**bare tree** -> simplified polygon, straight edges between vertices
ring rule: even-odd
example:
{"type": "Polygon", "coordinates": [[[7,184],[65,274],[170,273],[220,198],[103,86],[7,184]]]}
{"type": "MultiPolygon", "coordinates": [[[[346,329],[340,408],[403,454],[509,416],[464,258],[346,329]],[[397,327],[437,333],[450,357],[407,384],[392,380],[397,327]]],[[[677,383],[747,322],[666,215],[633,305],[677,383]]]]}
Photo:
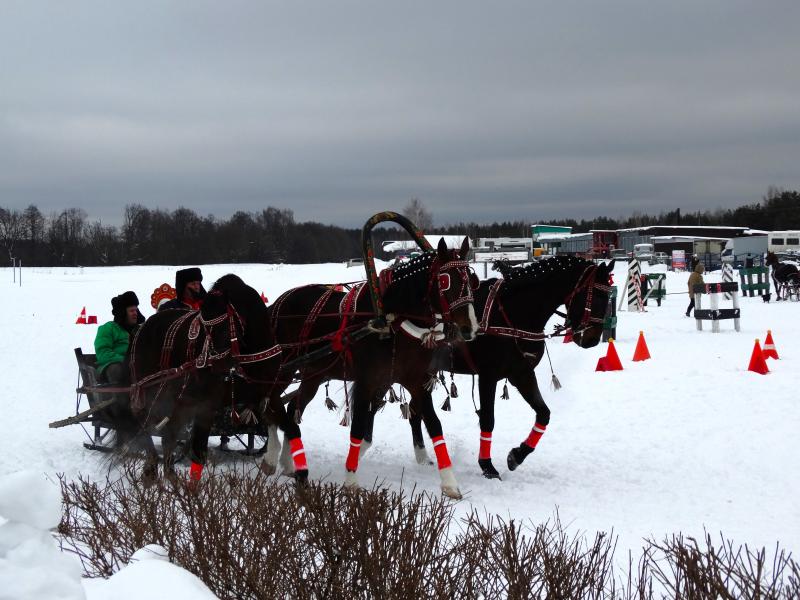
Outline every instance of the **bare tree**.
{"type": "Polygon", "coordinates": [[[14,257],[14,253],[15,247],[18,241],[23,238],[25,230],[23,216],[21,212],[17,210],[10,210],[0,207],[0,243],[7,253],[9,260],[14,257]]]}
{"type": "Polygon", "coordinates": [[[433,227],[433,217],[431,212],[427,210],[422,201],[418,198],[414,197],[407,203],[402,212],[402,214],[408,218],[419,227],[422,231],[430,231],[433,227]]]}

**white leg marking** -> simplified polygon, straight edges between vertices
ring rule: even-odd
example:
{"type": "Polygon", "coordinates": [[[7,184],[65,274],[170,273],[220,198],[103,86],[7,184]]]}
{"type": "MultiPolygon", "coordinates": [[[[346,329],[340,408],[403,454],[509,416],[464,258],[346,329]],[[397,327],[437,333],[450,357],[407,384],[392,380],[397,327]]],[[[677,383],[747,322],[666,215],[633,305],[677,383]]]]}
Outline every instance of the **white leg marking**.
{"type": "Polygon", "coordinates": [[[421,447],[414,446],[415,458],[417,463],[421,465],[432,465],[433,463],[429,456],[425,447],[419,448],[421,447]]]}
{"type": "Polygon", "coordinates": [[[267,474],[274,474],[276,470],[280,454],[281,448],[278,430],[278,426],[270,425],[268,428],[268,437],[267,450],[265,454],[260,467],[263,472],[267,474]]]}
{"type": "Polygon", "coordinates": [[[284,434],[283,444],[281,450],[279,461],[284,475],[290,475],[294,473],[294,462],[291,456],[291,451],[288,439],[284,434]]]}
{"type": "Polygon", "coordinates": [[[439,473],[441,478],[441,488],[443,493],[447,496],[454,499],[463,499],[459,489],[451,467],[446,467],[448,468],[440,469],[439,473]]]}

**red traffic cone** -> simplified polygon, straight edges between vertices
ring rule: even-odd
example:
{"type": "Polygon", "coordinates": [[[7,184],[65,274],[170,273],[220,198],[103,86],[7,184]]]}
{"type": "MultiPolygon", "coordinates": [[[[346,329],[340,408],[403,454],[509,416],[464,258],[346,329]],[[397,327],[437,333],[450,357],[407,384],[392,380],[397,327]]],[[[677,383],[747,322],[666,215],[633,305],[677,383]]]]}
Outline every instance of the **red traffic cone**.
{"type": "Polygon", "coordinates": [[[771,330],[768,330],[767,334],[763,348],[763,354],[764,358],[780,359],[778,355],[772,335],[771,330]]]}
{"type": "Polygon", "coordinates": [[[639,336],[633,357],[634,362],[647,360],[651,358],[644,336],[641,330],[639,336]]]}
{"type": "Polygon", "coordinates": [[[268,303],[268,299],[262,291],[261,296],[262,301],[266,304],[268,303]]]}
{"type": "Polygon", "coordinates": [[[87,324],[86,314],[86,310],[84,306],[79,316],[76,321],[75,324],[87,324]]]}
{"type": "Polygon", "coordinates": [[[567,329],[563,342],[564,344],[571,343],[573,340],[573,336],[572,331],[571,329],[567,329]]]}
{"type": "Polygon", "coordinates": [[[89,315],[87,318],[87,324],[98,324],[97,316],[95,315],[89,315]]]}
{"type": "Polygon", "coordinates": [[[607,355],[599,359],[597,364],[596,371],[613,371],[624,370],[615,347],[613,339],[608,339],[608,348],[607,355]]]}
{"type": "Polygon", "coordinates": [[[758,339],[756,339],[748,368],[749,371],[755,372],[763,375],[769,373],[769,370],[758,339]]]}

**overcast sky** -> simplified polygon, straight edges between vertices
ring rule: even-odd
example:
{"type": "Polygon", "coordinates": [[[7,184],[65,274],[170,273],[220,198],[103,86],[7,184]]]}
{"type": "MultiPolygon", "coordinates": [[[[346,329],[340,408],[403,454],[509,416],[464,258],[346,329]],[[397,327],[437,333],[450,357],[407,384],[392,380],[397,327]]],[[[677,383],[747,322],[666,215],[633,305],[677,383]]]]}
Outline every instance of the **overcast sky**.
{"type": "Polygon", "coordinates": [[[423,199],[439,224],[460,220],[542,219],[728,207],[758,200],[770,184],[800,188],[800,1],[790,1],[548,2],[325,1],[247,2],[224,1],[46,2],[0,0],[0,206],[22,207],[35,202],[44,212],[76,205],[109,222],[118,222],[126,202],[172,209],[181,205],[225,217],[237,209],[259,210],[269,205],[293,209],[297,219],[358,226],[376,210],[401,208],[412,195],[423,199]]]}

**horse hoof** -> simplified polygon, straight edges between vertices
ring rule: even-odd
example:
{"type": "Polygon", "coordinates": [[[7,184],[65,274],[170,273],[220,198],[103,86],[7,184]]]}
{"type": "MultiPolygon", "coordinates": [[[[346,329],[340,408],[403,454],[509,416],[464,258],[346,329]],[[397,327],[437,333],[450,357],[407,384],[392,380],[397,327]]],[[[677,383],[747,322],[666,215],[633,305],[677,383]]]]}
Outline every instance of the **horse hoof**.
{"type": "Polygon", "coordinates": [[[356,473],[351,471],[347,471],[345,477],[344,481],[343,486],[350,489],[355,489],[359,487],[358,479],[356,473]]]}
{"type": "Polygon", "coordinates": [[[491,459],[479,459],[479,465],[481,468],[483,476],[488,479],[494,479],[501,480],[500,474],[495,468],[492,463],[491,459]]]}
{"type": "Polygon", "coordinates": [[[529,453],[533,452],[533,448],[528,447],[523,444],[519,447],[510,449],[507,459],[508,470],[513,471],[520,466],[529,453]]]}
{"type": "Polygon", "coordinates": [[[263,459],[259,465],[259,470],[265,475],[270,476],[275,474],[277,470],[277,465],[271,464],[264,460],[263,459]]]}
{"type": "Polygon", "coordinates": [[[305,486],[308,482],[308,478],[309,474],[307,469],[300,470],[296,470],[293,475],[294,478],[298,486],[305,486]]]}
{"type": "Polygon", "coordinates": [[[463,497],[460,491],[457,487],[447,486],[442,486],[441,488],[444,495],[452,499],[457,500],[461,500],[463,497]]]}
{"type": "Polygon", "coordinates": [[[416,462],[421,465],[433,465],[433,462],[428,455],[425,447],[416,447],[415,445],[414,449],[416,462]]]}

